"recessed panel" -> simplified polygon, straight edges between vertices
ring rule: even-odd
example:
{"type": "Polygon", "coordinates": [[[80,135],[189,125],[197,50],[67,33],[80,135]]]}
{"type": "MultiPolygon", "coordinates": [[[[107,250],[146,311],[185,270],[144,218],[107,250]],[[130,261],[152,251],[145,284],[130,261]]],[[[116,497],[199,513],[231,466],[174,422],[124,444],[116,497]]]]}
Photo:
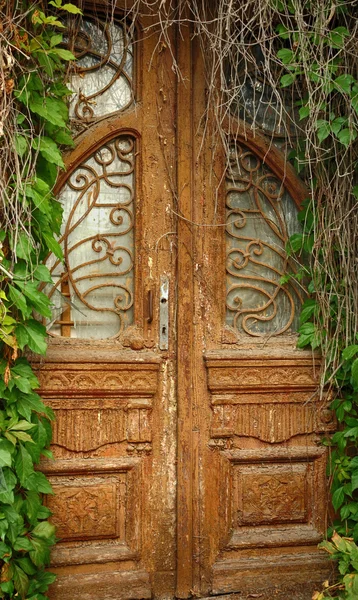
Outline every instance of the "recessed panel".
{"type": "Polygon", "coordinates": [[[251,466],[239,467],[238,483],[237,516],[238,525],[256,525],[295,522],[305,522],[307,518],[307,509],[306,505],[307,499],[306,488],[307,466],[298,464],[290,466],[283,465],[251,466]]]}
{"type": "Polygon", "coordinates": [[[53,513],[52,522],[57,526],[56,535],[61,541],[78,540],[86,540],[116,538],[120,538],[121,523],[120,502],[120,479],[116,477],[97,477],[93,479],[88,477],[75,477],[71,480],[65,479],[62,484],[57,477],[53,483],[55,496],[48,498],[48,505],[53,513]]]}

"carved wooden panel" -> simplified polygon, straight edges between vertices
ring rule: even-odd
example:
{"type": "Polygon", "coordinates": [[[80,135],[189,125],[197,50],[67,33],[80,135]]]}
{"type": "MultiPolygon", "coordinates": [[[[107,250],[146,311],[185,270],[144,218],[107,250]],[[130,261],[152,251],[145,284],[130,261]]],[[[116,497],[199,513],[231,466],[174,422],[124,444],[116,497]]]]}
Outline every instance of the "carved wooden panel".
{"type": "Polygon", "coordinates": [[[208,448],[215,451],[212,468],[218,472],[219,532],[219,553],[211,568],[212,590],[215,594],[255,588],[255,577],[260,579],[262,587],[273,585],[280,577],[277,568],[272,572],[272,552],[281,569],[291,570],[294,581],[301,581],[301,574],[311,578],[303,564],[305,559],[315,565],[315,571],[324,573],[324,559],[314,551],[325,530],[325,481],[326,449],[317,446],[317,433],[334,429],[335,423],[327,407],[327,399],[316,397],[318,373],[313,364],[311,356],[293,350],[269,352],[263,349],[252,352],[244,350],[208,352],[205,358],[208,388],[210,393],[210,422],[208,448]]]}
{"type": "MultiPolygon", "coordinates": [[[[157,357],[128,360],[128,354],[117,360],[111,355],[111,362],[104,362],[106,352],[101,349],[95,356],[99,362],[81,362],[70,349],[67,364],[56,360],[38,368],[42,396],[54,410],[56,417],[53,434],[54,462],[45,461],[42,466],[53,486],[54,496],[48,496],[47,503],[53,514],[52,519],[57,528],[58,543],[52,554],[52,567],[62,568],[92,565],[89,572],[94,573],[94,564],[106,568],[107,563],[127,564],[131,560],[134,570],[130,576],[132,588],[145,597],[151,594],[148,574],[138,565],[141,557],[142,507],[143,498],[141,486],[143,462],[152,452],[152,414],[159,383],[159,363],[157,357]],[[104,352],[102,363],[100,352],[104,352]]],[[[56,599],[59,591],[72,600],[74,578],[68,580],[68,591],[63,588],[66,579],[60,578],[52,597],[56,599]]],[[[126,580],[126,576],[123,572],[119,577],[126,580]]]]}
{"type": "Polygon", "coordinates": [[[319,540],[322,532],[323,517],[318,510],[321,504],[320,485],[324,479],[325,470],[324,449],[312,446],[289,449],[282,447],[268,448],[260,450],[235,450],[225,452],[225,457],[231,462],[232,492],[232,520],[229,547],[249,547],[254,545],[265,546],[300,544],[319,540]]]}
{"type": "Polygon", "coordinates": [[[78,539],[82,540],[120,537],[120,530],[124,524],[120,522],[119,511],[121,499],[120,494],[120,480],[111,480],[104,483],[101,477],[91,478],[88,482],[88,478],[78,477],[73,481],[68,481],[64,484],[57,478],[52,478],[52,485],[55,496],[49,499],[48,503],[54,515],[52,521],[56,527],[56,535],[63,541],[78,539]]]}
{"type": "Polygon", "coordinates": [[[334,430],[335,424],[332,415],[327,407],[327,399],[316,398],[318,371],[314,369],[311,359],[297,356],[290,358],[283,356],[257,356],[250,358],[245,355],[227,358],[222,354],[208,353],[206,360],[208,375],[208,386],[211,393],[211,447],[228,448],[234,443],[235,436],[256,438],[265,442],[276,443],[286,441],[298,435],[324,431],[334,430]]]}
{"type": "MultiPolygon", "coordinates": [[[[220,528],[222,532],[221,551],[212,571],[214,593],[223,593],[229,591],[248,589],[252,586],[254,577],[262,577],[262,585],[266,585],[268,579],[272,586],[278,573],[270,573],[269,566],[272,555],[283,568],[294,568],[295,560],[299,563],[306,554],[306,560],[312,562],[323,574],[325,566],[324,557],[314,552],[324,532],[325,524],[325,499],[323,494],[325,478],[325,449],[314,446],[299,446],[287,447],[275,445],[254,449],[227,450],[222,452],[222,460],[228,461],[228,480],[220,484],[228,490],[226,496],[221,492],[224,507],[220,514],[220,528]]],[[[300,580],[300,574],[295,572],[294,578],[300,580]]]]}
{"type": "Polygon", "coordinates": [[[305,522],[308,510],[306,489],[307,475],[307,464],[293,464],[287,465],[277,464],[266,466],[259,466],[249,465],[241,468],[237,474],[237,491],[235,511],[237,515],[237,522],[238,526],[247,525],[255,525],[291,522],[305,522]]]}
{"type": "Polygon", "coordinates": [[[53,513],[52,521],[57,526],[57,535],[60,540],[52,554],[52,562],[54,566],[67,565],[70,556],[71,564],[105,563],[111,560],[137,559],[140,548],[139,538],[141,495],[139,486],[140,468],[140,459],[79,459],[75,460],[67,459],[44,463],[43,469],[48,475],[56,495],[47,497],[47,504],[53,513]]]}

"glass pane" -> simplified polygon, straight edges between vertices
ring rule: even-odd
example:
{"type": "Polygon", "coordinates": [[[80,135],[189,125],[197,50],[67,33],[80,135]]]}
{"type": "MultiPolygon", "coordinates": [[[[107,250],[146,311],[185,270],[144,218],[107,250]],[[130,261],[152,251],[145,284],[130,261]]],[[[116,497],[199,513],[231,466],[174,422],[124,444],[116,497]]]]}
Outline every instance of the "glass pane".
{"type": "Polygon", "coordinates": [[[129,33],[123,25],[114,21],[107,24],[97,19],[85,17],[82,22],[80,30],[72,33],[70,28],[67,43],[76,56],[77,60],[74,67],[75,71],[70,80],[70,87],[75,93],[70,99],[70,118],[81,121],[91,121],[125,109],[133,102],[133,48],[129,33]]]}
{"type": "Polygon", "coordinates": [[[253,44],[248,54],[249,60],[239,57],[234,67],[227,65],[226,72],[226,80],[231,110],[240,118],[250,124],[254,123],[263,133],[284,138],[296,136],[299,130],[299,109],[294,102],[300,98],[296,91],[292,92],[291,87],[287,90],[278,86],[282,73],[272,65],[271,72],[271,81],[265,67],[265,61],[262,49],[259,44],[253,44]],[[276,80],[272,82],[272,75],[276,80]]]}
{"type": "Polygon", "coordinates": [[[230,167],[227,172],[226,185],[226,249],[227,253],[226,278],[227,291],[226,306],[226,323],[241,333],[255,336],[274,335],[292,332],[297,330],[300,307],[303,295],[297,282],[290,280],[286,285],[280,285],[280,278],[287,273],[294,273],[297,269],[295,263],[286,256],[285,247],[287,240],[298,228],[296,205],[282,184],[261,160],[242,144],[236,144],[231,147],[230,167]]]}
{"type": "Polygon", "coordinates": [[[47,262],[56,285],[47,291],[53,303],[53,322],[48,324],[49,331],[54,334],[82,338],[92,338],[101,339],[118,336],[122,330],[133,322],[134,264],[134,182],[135,140],[127,135],[118,137],[104,145],[76,169],[69,178],[60,195],[64,210],[63,229],[60,241],[64,252],[64,265],[51,254],[47,262]]]}

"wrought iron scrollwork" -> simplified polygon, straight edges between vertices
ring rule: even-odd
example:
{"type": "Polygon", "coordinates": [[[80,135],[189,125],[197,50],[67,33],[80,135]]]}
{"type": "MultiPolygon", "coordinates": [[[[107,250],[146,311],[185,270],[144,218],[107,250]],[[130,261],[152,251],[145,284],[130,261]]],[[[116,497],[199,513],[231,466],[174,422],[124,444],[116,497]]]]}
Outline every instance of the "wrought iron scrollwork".
{"type": "Polygon", "coordinates": [[[55,285],[46,291],[54,304],[54,322],[48,327],[52,333],[87,338],[97,338],[116,337],[133,322],[135,201],[134,197],[135,139],[127,135],[121,135],[104,145],[76,169],[69,178],[60,195],[64,208],[64,225],[60,241],[64,255],[64,266],[52,254],[47,260],[55,285]]]}
{"type": "Polygon", "coordinates": [[[304,296],[296,281],[292,278],[284,285],[279,282],[284,274],[296,272],[296,266],[286,253],[285,248],[288,238],[297,228],[297,208],[282,184],[261,160],[242,144],[236,143],[231,146],[230,164],[227,173],[226,186],[226,245],[227,251],[226,280],[227,284],[226,315],[227,324],[233,327],[239,332],[253,336],[277,335],[297,330],[298,310],[304,296]]]}
{"type": "Polygon", "coordinates": [[[124,110],[130,106],[134,100],[133,77],[133,44],[129,30],[124,23],[113,20],[107,23],[92,15],[83,18],[80,27],[74,22],[68,24],[67,43],[69,48],[75,55],[77,59],[73,66],[74,70],[70,79],[70,86],[74,92],[70,100],[70,117],[79,124],[95,121],[115,112],[124,110]]]}

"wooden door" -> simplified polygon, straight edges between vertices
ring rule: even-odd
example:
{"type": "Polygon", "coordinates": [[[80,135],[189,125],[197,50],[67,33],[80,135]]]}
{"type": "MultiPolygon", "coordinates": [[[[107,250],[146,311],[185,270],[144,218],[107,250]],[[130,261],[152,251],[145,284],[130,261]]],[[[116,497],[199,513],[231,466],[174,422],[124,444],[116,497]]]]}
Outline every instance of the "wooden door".
{"type": "MultiPolygon", "coordinates": [[[[219,149],[217,123],[201,84],[206,78],[196,39],[179,53],[186,86],[178,86],[185,125],[179,128],[178,148],[188,163],[194,160],[189,184],[182,193],[178,230],[185,242],[180,247],[179,274],[178,339],[188,339],[188,346],[178,348],[178,411],[178,596],[238,593],[259,595],[265,589],[270,590],[265,598],[311,598],[314,585],[326,578],[330,568],[326,558],[316,547],[326,529],[326,451],[320,440],[322,432],[332,431],[334,423],[325,401],[316,396],[320,360],[309,352],[296,349],[299,314],[304,293],[294,279],[281,286],[281,276],[298,268],[287,257],[285,250],[287,240],[297,226],[297,212],[307,192],[280,149],[286,147],[279,135],[273,140],[260,131],[260,115],[252,96],[246,104],[256,112],[255,132],[250,126],[249,114],[246,123],[229,114],[221,124],[226,132],[227,154],[219,149]],[[193,319],[188,319],[188,306],[193,306],[193,319]],[[206,143],[201,143],[206,127],[206,143]],[[283,590],[277,597],[276,586],[283,590]],[[191,271],[190,281],[186,269],[191,271]]],[[[178,189],[184,189],[185,169],[179,171],[178,189]]],[[[267,129],[268,115],[267,106],[264,112],[267,129]]]]}
{"type": "Polygon", "coordinates": [[[47,499],[60,540],[52,554],[52,569],[59,576],[51,591],[52,600],[140,598],[175,594],[176,459],[175,327],[175,246],[172,206],[172,180],[175,172],[174,79],[169,52],[154,52],[159,38],[153,36],[143,41],[140,27],[151,23],[145,19],[132,31],[119,12],[114,16],[92,6],[85,16],[79,30],[69,32],[69,43],[79,58],[70,82],[76,92],[70,100],[70,112],[77,137],[75,147],[66,157],[66,169],[58,183],[58,192],[64,208],[64,223],[61,241],[65,258],[64,265],[51,255],[46,262],[51,268],[55,285],[46,289],[54,304],[54,318],[48,326],[51,337],[46,362],[39,367],[42,394],[56,413],[53,441],[54,461],[44,462],[42,467],[51,481],[55,494],[47,499]]]}
{"type": "Polygon", "coordinates": [[[260,257],[263,240],[241,229],[248,213],[272,222],[264,209],[245,205],[259,194],[261,204],[285,205],[274,211],[274,236],[288,237],[283,213],[301,202],[304,192],[279,151],[229,119],[226,127],[237,166],[228,171],[225,154],[213,151],[209,140],[202,146],[205,80],[199,49],[186,27],[164,43],[159,34],[142,35],[154,18],[144,16],[134,30],[119,17],[108,26],[99,6],[87,14],[73,44],[79,58],[72,83],[76,91],[70,107],[78,136],[57,189],[66,209],[63,234],[64,266],[49,256],[55,283],[49,290],[55,309],[53,322],[48,324],[52,337],[46,361],[38,367],[43,395],[56,412],[53,448],[56,461],[42,464],[56,491],[48,500],[60,540],[52,555],[52,567],[59,576],[49,596],[54,600],[107,600],[217,595],[285,584],[288,573],[292,585],[326,576],[326,564],[315,549],[325,527],[325,452],[317,443],[320,432],[331,428],[330,415],[311,400],[318,379],[311,355],[295,349],[294,325],[301,296],[296,288],[286,293],[277,282],[285,261],[281,253],[270,282],[260,257]],[[259,279],[267,281],[261,294],[271,297],[263,314],[248,291],[248,279],[238,277],[250,260],[259,279]],[[172,69],[172,52],[176,53],[180,77],[172,69]],[[251,326],[262,318],[263,329],[251,326]],[[247,199],[242,200],[244,179],[247,199]]]}

